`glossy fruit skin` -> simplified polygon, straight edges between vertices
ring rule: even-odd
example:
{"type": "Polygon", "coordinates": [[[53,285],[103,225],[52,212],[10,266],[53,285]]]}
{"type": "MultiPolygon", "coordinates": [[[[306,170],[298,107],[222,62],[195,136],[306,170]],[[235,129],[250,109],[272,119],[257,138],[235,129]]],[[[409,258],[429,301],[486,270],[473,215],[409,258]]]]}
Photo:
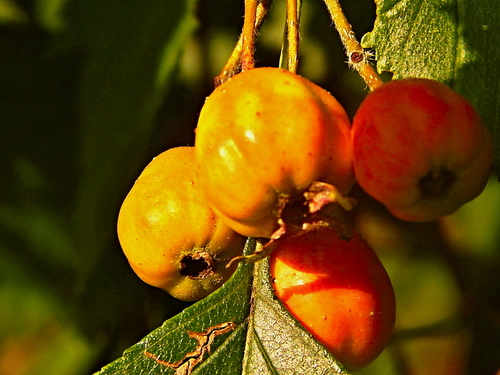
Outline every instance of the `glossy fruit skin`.
{"type": "Polygon", "coordinates": [[[451,213],[480,194],[484,188],[490,175],[493,153],[492,137],[476,112],[467,100],[442,83],[426,79],[404,79],[386,83],[367,96],[360,106],[353,120],[353,146],[355,175],[360,186],[370,195],[384,204],[395,217],[410,221],[430,221],[451,213]]]}
{"type": "Polygon", "coordinates": [[[167,150],[152,160],[140,175],[121,206],[117,228],[121,246],[133,270],[145,282],[166,291],[176,298],[188,301],[201,299],[222,285],[234,271],[234,267],[225,269],[227,262],[235,256],[241,255],[246,239],[228,228],[213,212],[208,206],[199,185],[196,175],[194,147],[180,147],[167,150]],[[213,260],[214,272],[196,277],[189,275],[183,265],[201,256],[213,260]]]}
{"type": "Polygon", "coordinates": [[[278,209],[282,199],[298,195],[310,186],[312,181],[319,180],[335,185],[341,192],[347,193],[354,182],[352,160],[350,122],[342,106],[326,91],[303,77],[279,68],[256,68],[239,74],[219,86],[207,99],[201,111],[196,132],[195,148],[199,169],[199,175],[212,208],[233,229],[243,235],[251,237],[270,237],[277,228],[278,209]]]}
{"type": "Polygon", "coordinates": [[[365,367],[379,355],[390,341],[395,321],[395,296],[391,282],[381,262],[371,247],[356,233],[348,242],[340,238],[333,229],[323,228],[314,230],[298,237],[289,239],[280,244],[270,257],[270,269],[272,284],[276,294],[293,316],[348,369],[352,371],[365,367]]]}

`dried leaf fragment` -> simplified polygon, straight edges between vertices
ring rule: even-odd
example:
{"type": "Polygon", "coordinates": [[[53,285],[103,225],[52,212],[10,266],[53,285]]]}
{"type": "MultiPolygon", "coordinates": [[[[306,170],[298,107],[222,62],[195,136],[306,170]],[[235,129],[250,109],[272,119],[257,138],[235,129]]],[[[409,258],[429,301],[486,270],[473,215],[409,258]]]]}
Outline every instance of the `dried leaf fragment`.
{"type": "Polygon", "coordinates": [[[195,366],[203,361],[203,358],[206,353],[210,353],[211,346],[215,338],[220,335],[224,334],[235,329],[236,325],[234,322],[230,321],[213,326],[202,332],[197,332],[187,331],[188,336],[198,341],[198,344],[194,351],[188,353],[180,360],[176,362],[169,362],[162,360],[157,356],[147,351],[143,352],[145,356],[154,360],[158,363],[162,365],[176,370],[175,375],[190,375],[194,369],[195,366]]]}

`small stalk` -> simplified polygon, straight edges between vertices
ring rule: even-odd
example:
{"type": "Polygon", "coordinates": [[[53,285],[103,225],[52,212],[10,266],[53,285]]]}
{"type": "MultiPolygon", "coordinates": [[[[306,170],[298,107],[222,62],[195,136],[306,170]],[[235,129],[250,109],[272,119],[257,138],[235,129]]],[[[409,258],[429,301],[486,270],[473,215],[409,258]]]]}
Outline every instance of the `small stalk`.
{"type": "Polygon", "coordinates": [[[287,4],[286,17],[287,21],[286,25],[287,45],[287,50],[288,70],[294,73],[297,73],[298,63],[299,30],[299,4],[301,0],[287,0],[287,4]]]}
{"type": "MultiPolygon", "coordinates": [[[[230,78],[235,75],[242,66],[243,41],[244,41],[246,34],[242,32],[234,49],[226,63],[222,69],[220,74],[214,78],[215,86],[218,86],[226,81],[230,78]]],[[[255,39],[255,35],[260,28],[266,15],[273,0],[259,0],[256,7],[255,18],[255,25],[253,33],[255,39]]],[[[245,10],[246,13],[246,7],[245,10]]]]}
{"type": "Polygon", "coordinates": [[[255,30],[256,15],[258,0],[245,0],[245,8],[244,21],[242,33],[243,40],[242,41],[242,49],[241,64],[242,62],[241,70],[244,71],[249,70],[254,68],[255,64],[254,54],[255,46],[256,28],[255,30]]]}
{"type": "Polygon", "coordinates": [[[302,0],[286,0],[286,21],[284,29],[283,41],[281,51],[279,65],[280,68],[286,69],[297,74],[298,63],[299,31],[300,17],[301,6],[302,0]]]}
{"type": "Polygon", "coordinates": [[[338,0],[324,0],[336,29],[340,36],[341,41],[345,49],[349,64],[356,70],[366,83],[370,90],[373,90],[382,85],[383,83],[380,77],[369,63],[369,54],[365,51],[357,40],[351,26],[346,17],[342,9],[338,0]]]}

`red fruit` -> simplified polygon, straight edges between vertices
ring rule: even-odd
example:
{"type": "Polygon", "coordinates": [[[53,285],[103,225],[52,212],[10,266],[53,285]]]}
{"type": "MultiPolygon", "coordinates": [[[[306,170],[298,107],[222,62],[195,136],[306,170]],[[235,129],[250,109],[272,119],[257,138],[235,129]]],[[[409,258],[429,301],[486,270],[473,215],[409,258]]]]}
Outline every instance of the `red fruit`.
{"type": "Polygon", "coordinates": [[[370,195],[384,204],[392,214],[401,219],[413,221],[429,221],[451,213],[480,194],[486,185],[491,169],[493,149],[491,136],[474,109],[469,102],[444,84],[426,79],[405,79],[386,83],[367,96],[360,106],[353,120],[353,147],[355,175],[360,186],[370,195]]]}
{"type": "Polygon", "coordinates": [[[364,367],[374,360],[383,350],[391,337],[395,320],[395,296],[391,282],[383,266],[372,248],[357,233],[348,241],[339,238],[335,230],[323,228],[314,230],[295,238],[283,240],[270,257],[270,272],[275,293],[291,313],[320,342],[349,370],[355,370],[364,367]]]}
{"type": "Polygon", "coordinates": [[[351,145],[350,122],[342,106],[326,91],[303,77],[279,68],[259,68],[240,73],[218,87],[207,99],[201,111],[196,132],[196,155],[199,167],[199,176],[212,209],[235,231],[250,237],[270,237],[277,228],[280,211],[286,201],[299,198],[312,182],[318,180],[334,185],[343,193],[347,193],[354,182],[351,145]]]}

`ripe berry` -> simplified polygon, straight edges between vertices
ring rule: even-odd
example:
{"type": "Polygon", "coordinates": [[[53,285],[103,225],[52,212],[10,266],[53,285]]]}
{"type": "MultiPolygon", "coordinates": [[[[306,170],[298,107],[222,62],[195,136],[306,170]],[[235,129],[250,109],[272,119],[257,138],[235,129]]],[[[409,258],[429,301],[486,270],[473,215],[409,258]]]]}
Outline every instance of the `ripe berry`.
{"type": "Polygon", "coordinates": [[[199,166],[199,175],[209,202],[214,211],[233,229],[243,235],[251,237],[270,237],[277,228],[281,210],[286,202],[297,198],[316,180],[332,184],[345,194],[353,185],[353,181],[350,123],[343,108],[329,93],[301,76],[276,68],[260,68],[242,72],[218,87],[207,99],[201,111],[196,132],[196,155],[199,166]]]}
{"type": "Polygon", "coordinates": [[[176,298],[189,301],[201,299],[222,285],[231,275],[235,268],[225,269],[226,265],[231,258],[241,254],[246,239],[228,228],[213,212],[208,206],[203,193],[200,189],[194,166],[194,149],[190,147],[179,147],[167,151],[154,158],[141,174],[122,204],[118,220],[118,236],[124,252],[132,268],[139,277],[148,284],[163,289],[176,298]]]}
{"type": "Polygon", "coordinates": [[[369,94],[361,104],[353,120],[353,147],[355,175],[360,186],[370,195],[384,204],[392,214],[401,219],[412,221],[429,221],[451,213],[480,194],[486,185],[490,173],[493,149],[491,136],[475,110],[467,100],[442,83],[426,79],[404,79],[389,82],[369,94]]]}
{"type": "Polygon", "coordinates": [[[395,298],[393,288],[387,273],[374,251],[357,233],[348,241],[339,238],[335,230],[326,228],[312,230],[298,237],[285,239],[270,256],[270,272],[275,293],[294,317],[345,366],[350,370],[359,369],[369,364],[383,351],[391,336],[395,320],[395,298]]]}

